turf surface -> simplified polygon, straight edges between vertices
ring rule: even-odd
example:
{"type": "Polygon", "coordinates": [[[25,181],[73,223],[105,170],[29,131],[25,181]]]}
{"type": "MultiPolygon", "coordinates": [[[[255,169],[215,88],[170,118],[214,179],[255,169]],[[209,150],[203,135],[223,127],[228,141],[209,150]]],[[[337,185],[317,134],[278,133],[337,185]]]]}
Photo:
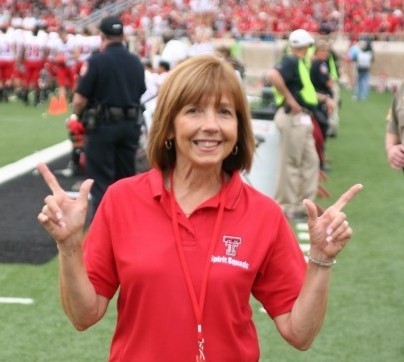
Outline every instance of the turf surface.
{"type": "MultiPolygon", "coordinates": [[[[56,249],[54,241],[52,240],[37,221],[36,216],[39,212],[43,204],[43,199],[49,192],[48,188],[41,176],[33,172],[29,172],[0,186],[0,199],[2,202],[2,209],[0,221],[0,229],[2,232],[0,235],[0,263],[17,263],[42,264],[47,262],[56,256],[56,249]]],[[[59,183],[66,190],[70,190],[73,184],[81,178],[77,177],[67,178],[62,176],[58,176],[59,183]]],[[[53,170],[63,169],[67,164],[70,156],[64,156],[51,163],[49,167],[53,170]]]]}
{"type": "MultiPolygon", "coordinates": [[[[339,256],[333,271],[328,312],[323,329],[311,349],[306,352],[296,351],[280,338],[268,317],[260,311],[260,305],[252,299],[254,316],[259,334],[262,354],[260,362],[357,362],[404,361],[404,285],[402,277],[404,266],[404,252],[402,230],[404,215],[403,192],[404,174],[392,171],[387,164],[384,152],[384,121],[392,94],[372,93],[367,102],[352,102],[350,91],[342,91],[341,126],[338,137],[328,141],[327,148],[331,169],[326,186],[332,193],[331,199],[318,201],[324,206],[328,205],[351,184],[358,182],[364,183],[364,189],[345,210],[354,230],[354,236],[349,246],[339,256]]],[[[57,259],[52,256],[55,250],[36,222],[36,217],[47,189],[37,178],[25,177],[0,186],[0,231],[11,240],[19,234],[20,244],[11,246],[0,241],[0,255],[14,255],[14,263],[0,262],[0,297],[33,297],[34,305],[0,304],[0,361],[25,362],[78,362],[106,361],[108,347],[115,321],[115,301],[112,301],[108,313],[102,322],[83,333],[75,332],[61,311],[58,301],[57,278],[58,270],[57,259]],[[35,265],[25,263],[29,259],[24,254],[29,251],[38,257],[35,265]]],[[[42,109],[28,110],[21,106],[0,104],[0,112],[9,114],[6,122],[0,121],[0,163],[4,163],[1,157],[7,154],[9,163],[38,149],[66,140],[64,127],[56,119],[42,118],[42,109]],[[46,140],[35,132],[47,133],[46,140]],[[29,152],[25,144],[32,142],[29,152]]],[[[60,167],[65,166],[65,160],[60,160],[60,167]]],[[[59,167],[58,161],[52,167],[59,167]]]]}

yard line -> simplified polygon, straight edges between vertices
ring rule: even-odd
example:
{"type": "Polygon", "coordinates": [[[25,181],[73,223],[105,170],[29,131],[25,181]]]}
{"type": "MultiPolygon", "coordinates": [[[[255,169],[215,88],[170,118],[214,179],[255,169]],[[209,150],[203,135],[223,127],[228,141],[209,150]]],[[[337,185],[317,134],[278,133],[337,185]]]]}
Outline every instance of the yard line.
{"type": "Polygon", "coordinates": [[[308,231],[308,225],[309,224],[305,223],[300,222],[302,223],[297,223],[296,225],[296,229],[299,231],[308,231]]]}
{"type": "Polygon", "coordinates": [[[8,297],[0,297],[0,303],[7,304],[24,304],[26,305],[35,303],[33,302],[35,301],[31,298],[26,298],[8,297]]]}
{"type": "Polygon", "coordinates": [[[299,244],[301,249],[303,253],[307,253],[308,252],[310,248],[310,244],[306,243],[301,243],[299,244]]]}
{"type": "Polygon", "coordinates": [[[0,184],[4,183],[10,180],[26,173],[30,171],[34,170],[38,163],[42,162],[47,163],[52,161],[70,152],[72,147],[72,144],[70,140],[65,141],[45,149],[37,152],[20,160],[0,168],[0,184]]]}
{"type": "Polygon", "coordinates": [[[306,241],[310,240],[310,236],[308,232],[299,232],[297,235],[297,236],[300,241],[306,241]]]}

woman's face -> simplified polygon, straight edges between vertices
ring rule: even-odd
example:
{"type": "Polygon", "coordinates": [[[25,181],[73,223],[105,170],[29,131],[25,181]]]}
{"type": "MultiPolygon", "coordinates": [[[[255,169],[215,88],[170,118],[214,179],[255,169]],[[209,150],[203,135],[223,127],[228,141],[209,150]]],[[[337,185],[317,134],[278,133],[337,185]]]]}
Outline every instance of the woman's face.
{"type": "Polygon", "coordinates": [[[174,120],[174,138],[176,150],[176,164],[180,167],[203,168],[216,167],[220,169],[223,161],[232,151],[237,141],[237,117],[234,103],[224,94],[218,107],[215,107],[215,98],[208,99],[207,104],[189,104],[183,107],[174,120]]]}

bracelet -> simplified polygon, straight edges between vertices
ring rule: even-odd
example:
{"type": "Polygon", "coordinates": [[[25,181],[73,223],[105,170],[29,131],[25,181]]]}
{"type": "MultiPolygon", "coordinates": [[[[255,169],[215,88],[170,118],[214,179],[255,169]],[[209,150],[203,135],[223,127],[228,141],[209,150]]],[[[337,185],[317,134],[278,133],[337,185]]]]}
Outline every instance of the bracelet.
{"type": "Polygon", "coordinates": [[[309,252],[307,255],[308,261],[312,262],[312,263],[322,267],[327,267],[325,268],[331,267],[336,264],[336,260],[335,259],[330,261],[324,261],[313,258],[310,254],[309,252]]]}

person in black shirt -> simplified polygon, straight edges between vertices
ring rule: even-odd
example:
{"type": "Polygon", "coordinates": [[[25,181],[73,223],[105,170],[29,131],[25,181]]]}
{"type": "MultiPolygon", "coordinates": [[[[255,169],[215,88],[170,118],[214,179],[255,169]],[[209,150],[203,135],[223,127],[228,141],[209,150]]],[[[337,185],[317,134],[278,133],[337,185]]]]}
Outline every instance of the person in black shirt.
{"type": "Polygon", "coordinates": [[[121,178],[135,174],[135,155],[140,133],[140,97],[146,91],[144,67],[137,55],[130,53],[124,45],[123,25],[119,18],[111,16],[102,19],[99,28],[102,40],[101,51],[91,56],[83,65],[80,72],[80,78],[73,99],[73,114],[84,124],[85,130],[85,147],[84,145],[86,175],[95,180],[91,191],[92,205],[92,214],[94,214],[104,193],[109,185],[121,178]]]}
{"type": "MultiPolygon", "coordinates": [[[[316,92],[323,96],[327,96],[326,100],[333,97],[333,84],[334,82],[330,74],[328,62],[330,47],[326,40],[320,39],[316,41],[314,56],[312,60],[310,71],[310,77],[316,92]]],[[[321,137],[316,137],[316,146],[320,159],[320,168],[325,171],[328,167],[325,155],[325,145],[328,133],[329,125],[329,118],[331,113],[334,109],[335,104],[332,104],[330,108],[330,102],[320,101],[318,104],[318,108],[315,113],[315,119],[321,132],[321,137]]]]}

